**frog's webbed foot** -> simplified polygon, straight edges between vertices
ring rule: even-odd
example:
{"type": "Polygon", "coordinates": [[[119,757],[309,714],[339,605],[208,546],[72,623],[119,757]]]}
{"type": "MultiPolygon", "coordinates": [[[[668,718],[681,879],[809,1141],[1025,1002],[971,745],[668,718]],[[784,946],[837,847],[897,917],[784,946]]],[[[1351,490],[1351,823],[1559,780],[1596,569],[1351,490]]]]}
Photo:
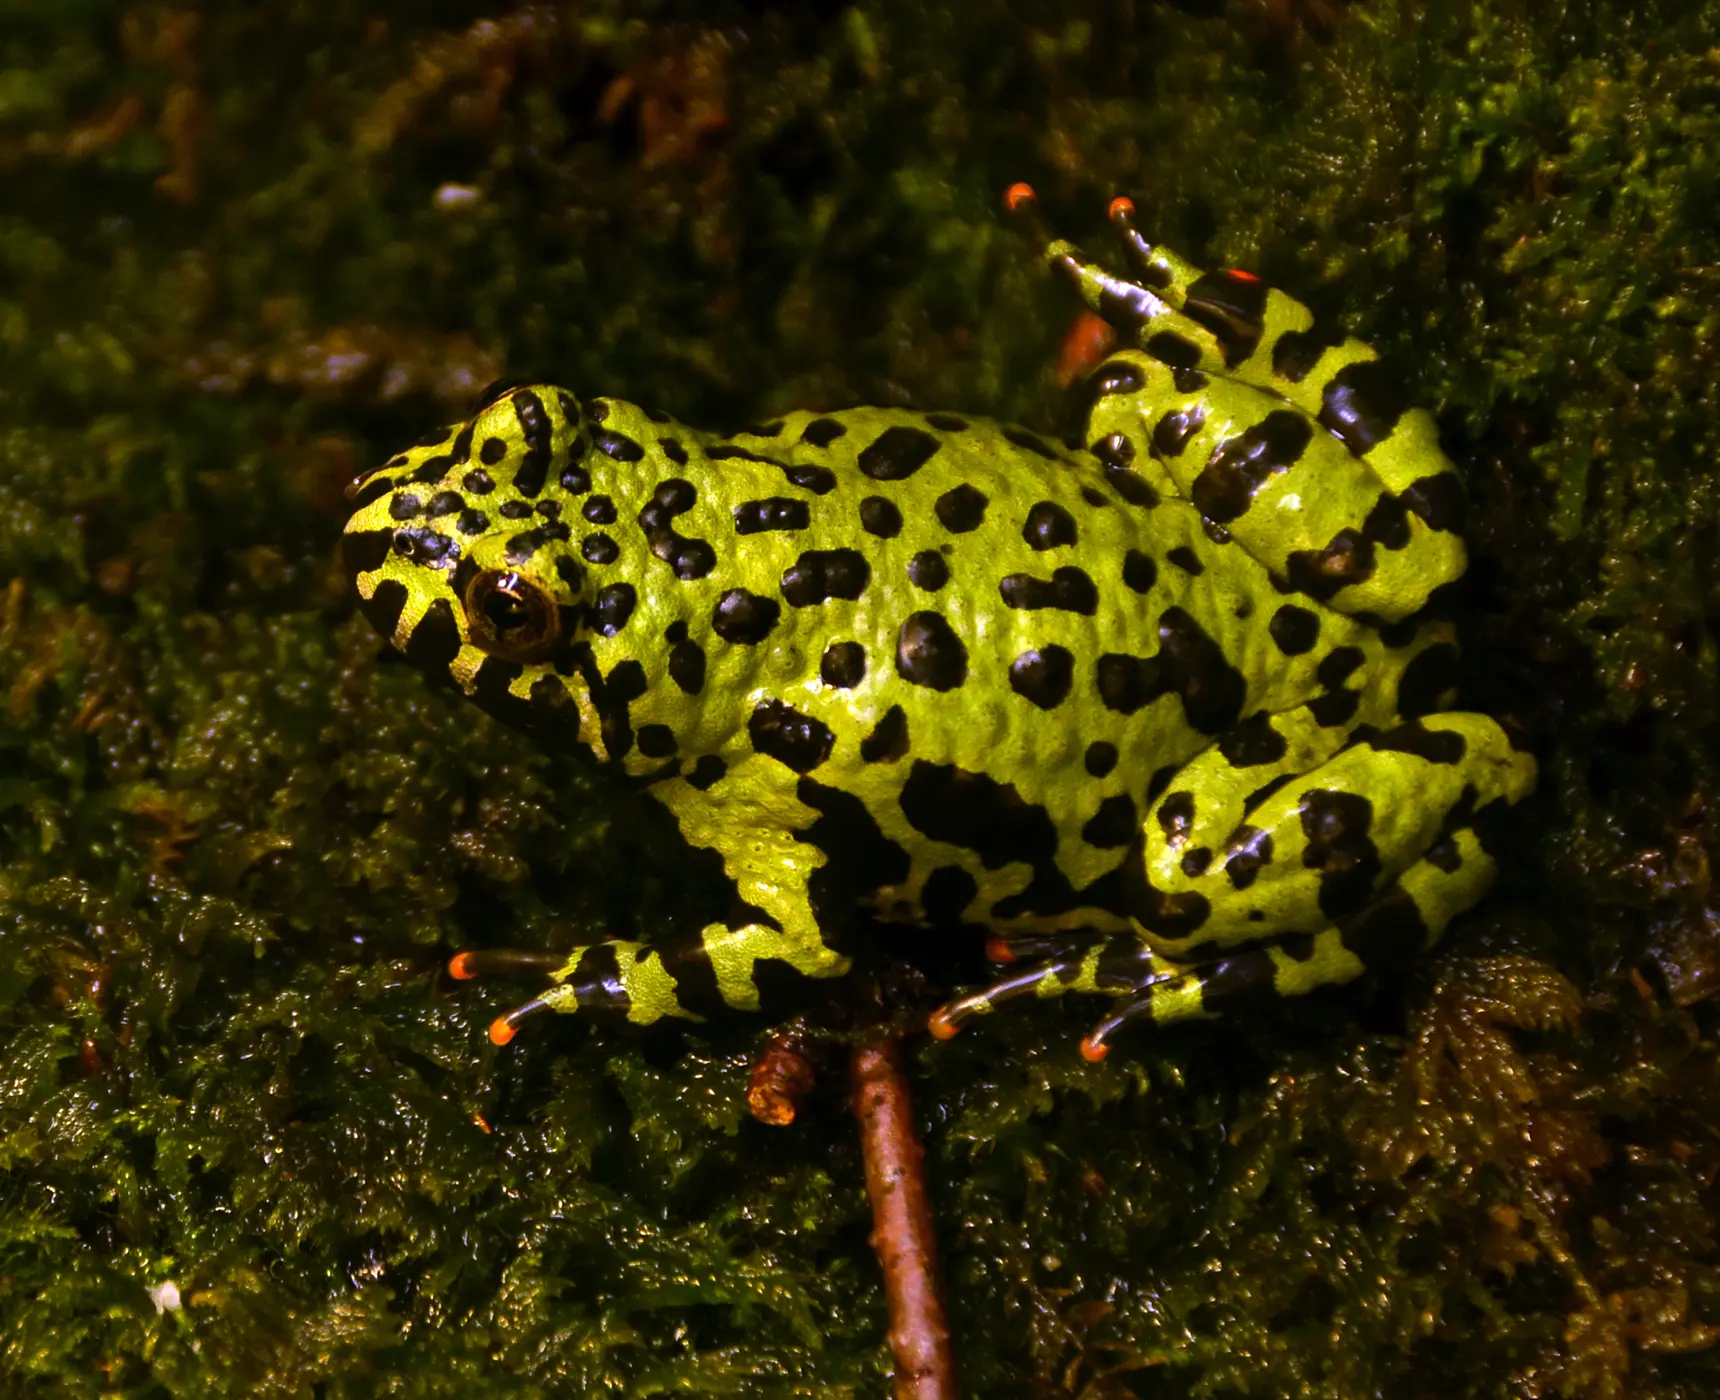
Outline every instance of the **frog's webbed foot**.
{"type": "Polygon", "coordinates": [[[926,1028],[936,1039],[950,1039],[967,1023],[1011,1001],[1030,996],[1044,998],[1072,992],[1102,993],[1125,998],[1112,1013],[1098,1022],[1081,1043],[1081,1054],[1094,1062],[1108,1054],[1107,1038],[1128,1022],[1150,1013],[1154,986],[1177,978],[1180,973],[1157,960],[1133,932],[1071,946],[1070,936],[1030,935],[992,938],[987,948],[992,961],[1007,964],[1029,959],[1027,966],[973,993],[956,998],[931,1013],[926,1028]]]}

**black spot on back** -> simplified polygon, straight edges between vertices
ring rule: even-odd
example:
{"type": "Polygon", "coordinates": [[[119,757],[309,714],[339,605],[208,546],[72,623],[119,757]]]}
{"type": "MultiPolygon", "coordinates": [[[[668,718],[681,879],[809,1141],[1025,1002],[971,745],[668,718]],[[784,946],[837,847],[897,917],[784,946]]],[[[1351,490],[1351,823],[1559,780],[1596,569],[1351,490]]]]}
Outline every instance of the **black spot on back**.
{"type": "Polygon", "coordinates": [[[858,685],[865,675],[866,663],[864,647],[855,641],[833,643],[824,653],[821,659],[820,676],[824,683],[833,687],[847,689],[858,685]]]}
{"type": "Polygon", "coordinates": [[[905,756],[909,747],[909,732],[905,713],[900,705],[890,707],[862,742],[860,750],[863,761],[867,763],[894,762],[905,756]]]}
{"type": "Polygon", "coordinates": [[[812,419],[805,425],[800,440],[820,449],[827,447],[832,442],[846,434],[847,430],[846,426],[838,420],[826,417],[812,419]]]}
{"type": "Polygon", "coordinates": [[[1098,591],[1090,576],[1077,566],[1063,566],[1055,570],[1049,581],[1025,574],[1009,574],[1000,581],[999,588],[1002,599],[1009,607],[1022,610],[1057,609],[1092,616],[1097,612],[1098,591]]]}
{"type": "Polygon", "coordinates": [[[1319,618],[1314,612],[1294,604],[1284,604],[1277,609],[1268,625],[1269,635],[1282,653],[1288,656],[1304,655],[1312,649],[1319,636],[1319,618]]]}
{"type": "Polygon", "coordinates": [[[712,626],[717,635],[732,643],[753,645],[763,641],[770,634],[780,617],[781,607],[774,599],[755,594],[743,588],[727,590],[720,598],[713,609],[712,626]]]}
{"type": "Polygon", "coordinates": [[[1230,270],[1216,270],[1206,273],[1188,288],[1182,309],[1184,314],[1213,333],[1223,352],[1227,368],[1239,364],[1253,353],[1261,337],[1268,287],[1257,278],[1230,270]]]}
{"type": "Polygon", "coordinates": [[[807,529],[810,524],[810,509],[808,503],[800,499],[777,497],[771,497],[742,503],[732,508],[736,534],[749,534],[773,531],[798,531],[807,529]]]}
{"type": "Polygon", "coordinates": [[[1023,526],[1022,537],[1034,551],[1043,551],[1075,544],[1077,537],[1076,524],[1072,515],[1063,507],[1053,502],[1041,500],[1031,507],[1023,526]]]}
{"type": "Polygon", "coordinates": [[[897,672],[910,683],[942,692],[961,686],[967,678],[968,661],[966,648],[942,614],[931,610],[922,610],[911,614],[899,628],[896,656],[897,672]]]}
{"type": "Polygon", "coordinates": [[[1357,455],[1365,454],[1377,443],[1390,435],[1407,407],[1407,401],[1400,386],[1378,360],[1363,360],[1344,366],[1328,381],[1323,392],[1319,423],[1344,441],[1357,455]]]}
{"type": "Polygon", "coordinates": [[[1055,644],[1047,644],[1020,654],[1009,666],[1009,681],[1012,689],[1042,710],[1053,710],[1069,696],[1073,682],[1073,655],[1068,649],[1055,644]]]}
{"type": "Polygon", "coordinates": [[[1217,736],[1236,724],[1247,694],[1246,680],[1192,617],[1180,607],[1168,608],[1159,621],[1160,651],[1146,658],[1114,653],[1102,654],[1096,666],[1097,689],[1105,706],[1118,713],[1132,714],[1166,693],[1180,696],[1187,722],[1200,733],[1217,736]]]}
{"type": "Polygon", "coordinates": [[[929,549],[918,552],[910,559],[906,570],[911,582],[920,589],[934,592],[942,588],[949,580],[948,564],[939,550],[929,549]]]}
{"type": "Polygon", "coordinates": [[[749,736],[754,751],[776,760],[798,773],[809,773],[826,761],[834,743],[834,735],[826,725],[778,700],[772,699],[759,702],[748,721],[749,736]]]}
{"type": "Polygon", "coordinates": [[[862,527],[868,533],[881,538],[893,538],[900,533],[903,523],[900,511],[895,504],[880,496],[868,496],[861,501],[859,509],[862,527]]]}
{"type": "Polygon", "coordinates": [[[807,607],[835,598],[851,600],[859,598],[870,578],[870,566],[864,555],[851,548],[845,547],[831,550],[806,550],[783,573],[780,586],[785,599],[794,607],[807,607]]]}
{"type": "Polygon", "coordinates": [[[619,582],[607,586],[598,592],[592,603],[592,615],[595,629],[601,636],[610,637],[621,631],[631,616],[636,605],[637,597],[634,587],[626,582],[619,582]]]}
{"type": "Polygon", "coordinates": [[[872,479],[883,481],[900,481],[912,476],[940,449],[939,439],[919,428],[898,424],[885,430],[858,455],[857,463],[861,472],[872,479]]]}
{"type": "Polygon", "coordinates": [[[976,529],[983,521],[988,499],[986,495],[973,486],[964,483],[945,492],[935,503],[934,510],[943,526],[952,533],[965,533],[976,529]]]}

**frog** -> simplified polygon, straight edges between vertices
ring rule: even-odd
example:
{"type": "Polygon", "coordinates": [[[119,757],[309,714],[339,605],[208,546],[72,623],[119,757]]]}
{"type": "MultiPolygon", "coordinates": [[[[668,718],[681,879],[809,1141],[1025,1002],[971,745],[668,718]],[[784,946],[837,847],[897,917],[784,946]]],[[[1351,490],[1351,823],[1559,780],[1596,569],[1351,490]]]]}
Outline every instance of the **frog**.
{"type": "Polygon", "coordinates": [[[1428,411],[1412,404],[1372,349],[1244,270],[1203,270],[1143,234],[1125,197],[1108,209],[1127,269],[1118,272],[1043,228],[1031,188],[1015,186],[1005,202],[1032,227],[1040,257],[1116,336],[1084,386],[1077,430],[1065,440],[970,413],[885,407],[794,410],[728,433],[700,430],[655,409],[546,384],[498,385],[466,420],[441,427],[354,481],[342,552],[362,614],[407,659],[502,721],[619,774],[673,833],[676,849],[719,890],[699,927],[653,938],[602,937],[563,953],[468,949],[448,965],[457,978],[505,968],[543,973],[544,990],[491,1024],[498,1046],[538,1012],[600,1013],[641,1025],[766,1008],[786,988],[848,974],[870,929],[983,930],[996,977],[932,1010],[925,1024],[940,1039],[1020,1001],[1084,994],[1101,1000],[1079,1051],[1100,1061],[1124,1028],[1211,1018],[1405,966],[1490,888],[1511,814],[1535,786],[1536,762],[1494,717],[1454,708],[1459,652],[1448,598],[1466,566],[1463,487],[1428,411]]]}

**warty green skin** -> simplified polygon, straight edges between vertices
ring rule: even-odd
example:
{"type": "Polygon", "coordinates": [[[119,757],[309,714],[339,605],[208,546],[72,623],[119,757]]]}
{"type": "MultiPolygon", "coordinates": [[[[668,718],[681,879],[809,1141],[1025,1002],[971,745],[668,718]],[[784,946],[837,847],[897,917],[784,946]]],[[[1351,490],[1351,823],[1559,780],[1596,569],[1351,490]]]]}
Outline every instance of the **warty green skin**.
{"type": "Polygon", "coordinates": [[[1045,255],[1117,329],[1123,347],[1095,371],[1081,449],[975,417],[874,408],[798,413],[722,437],[612,398],[581,401],[553,386],[514,387],[355,482],[345,552],[364,612],[393,644],[504,720],[621,769],[669,812],[689,851],[714,853],[735,894],[696,937],[575,950],[545,995],[497,1024],[499,1041],[526,1010],[605,1008],[637,1022],[757,1007],[774,981],[845,973],[862,916],[931,927],[981,923],[995,931],[993,954],[1021,969],[933,1014],[940,1035],[1014,997],[1085,990],[1116,999],[1083,1045],[1096,1058],[1123,1023],[1211,1015],[1244,998],[1297,994],[1418,953],[1491,884],[1490,830],[1533,787],[1534,767],[1488,716],[1446,711],[1456,654],[1449,624],[1417,619],[1431,592],[1462,574],[1461,495],[1427,413],[1402,407],[1368,347],[1314,327],[1306,307],[1240,273],[1204,273],[1142,240],[1119,212],[1139,276],[1123,280],[1054,241],[1045,255]]]}

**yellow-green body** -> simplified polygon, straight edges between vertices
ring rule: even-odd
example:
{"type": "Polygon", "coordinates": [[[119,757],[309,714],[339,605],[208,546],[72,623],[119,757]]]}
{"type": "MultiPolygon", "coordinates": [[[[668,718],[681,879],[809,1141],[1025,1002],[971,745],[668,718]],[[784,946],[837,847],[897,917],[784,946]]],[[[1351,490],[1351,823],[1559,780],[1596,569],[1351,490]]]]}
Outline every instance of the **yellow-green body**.
{"type": "Polygon", "coordinates": [[[1533,765],[1487,716],[1446,712],[1456,656],[1450,624],[1418,617],[1431,592],[1463,572],[1459,492],[1427,414],[1396,405],[1366,347],[1312,330],[1306,308],[1240,274],[1203,274],[1134,238],[1143,276],[1124,283],[1056,243],[1047,252],[1130,343],[1097,369],[1079,447],[967,416],[874,408],[800,413],[721,437],[627,404],[541,386],[513,389],[356,483],[346,551],[364,611],[398,647],[504,719],[622,769],[668,811],[689,849],[716,853],[734,892],[697,938],[658,945],[611,941],[573,954],[540,1004],[621,1008],[635,1021],[756,1006],[773,977],[841,975],[866,917],[924,926],[987,925],[1025,970],[933,1017],[940,1033],[1012,995],[1098,990],[1122,999],[1087,1043],[1092,1054],[1124,1020],[1206,1014],[1247,993],[1293,994],[1419,950],[1490,883],[1489,823],[1533,785],[1533,765]]]}

